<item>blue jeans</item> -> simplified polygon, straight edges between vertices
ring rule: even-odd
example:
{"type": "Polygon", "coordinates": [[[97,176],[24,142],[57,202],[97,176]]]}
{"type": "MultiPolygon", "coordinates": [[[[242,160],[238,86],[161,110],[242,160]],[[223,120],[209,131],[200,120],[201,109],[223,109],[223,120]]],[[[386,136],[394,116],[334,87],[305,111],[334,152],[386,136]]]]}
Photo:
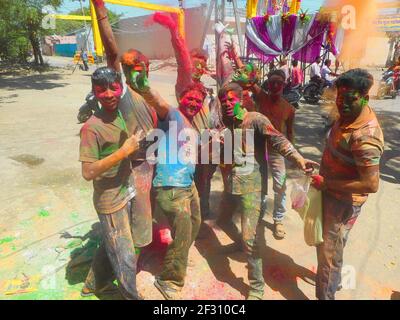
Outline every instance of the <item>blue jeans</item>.
{"type": "Polygon", "coordinates": [[[343,263],[343,251],[350,231],[360,213],[361,206],[355,206],[350,203],[343,202],[326,193],[323,193],[323,236],[324,242],[317,247],[317,253],[318,265],[316,281],[316,297],[321,300],[334,300],[336,292],[341,282],[341,274],[343,263]]]}
{"type": "Polygon", "coordinates": [[[274,200],[273,219],[275,222],[279,222],[283,220],[286,210],[286,181],[287,177],[286,172],[285,161],[284,157],[277,152],[273,150],[270,151],[268,161],[273,181],[274,200]]]}

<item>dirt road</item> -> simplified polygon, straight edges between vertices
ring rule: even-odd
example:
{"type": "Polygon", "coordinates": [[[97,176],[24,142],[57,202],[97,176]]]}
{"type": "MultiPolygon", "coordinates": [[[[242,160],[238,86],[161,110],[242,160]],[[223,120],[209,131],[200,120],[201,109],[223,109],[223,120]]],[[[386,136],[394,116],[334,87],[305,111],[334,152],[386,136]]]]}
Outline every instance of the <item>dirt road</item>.
{"type": "MultiPolygon", "coordinates": [[[[0,299],[81,299],[79,294],[93,251],[98,243],[98,223],[91,199],[92,185],[81,178],[78,159],[79,129],[76,119],[76,113],[90,89],[90,76],[79,69],[72,76],[70,71],[56,70],[39,75],[0,74],[0,164],[1,170],[0,201],[0,299]]],[[[345,253],[345,288],[337,294],[337,299],[385,299],[396,298],[400,289],[399,265],[400,229],[400,125],[399,100],[372,101],[378,112],[386,138],[386,153],[382,163],[382,173],[379,193],[371,195],[351,233],[345,253]]],[[[265,235],[266,243],[263,247],[264,275],[266,282],[265,299],[314,299],[314,288],[312,281],[316,267],[315,249],[304,244],[301,220],[296,212],[289,210],[286,221],[288,238],[278,241],[273,238],[271,231],[272,220],[270,216],[265,217],[265,235]]],[[[211,220],[202,228],[202,236],[191,250],[186,286],[182,294],[184,299],[243,299],[248,289],[244,255],[240,253],[225,255],[218,252],[219,246],[231,243],[211,220]]],[[[321,110],[316,106],[303,105],[296,117],[296,144],[304,154],[319,161],[323,142],[321,110]]],[[[147,299],[162,299],[152,284],[157,267],[156,257],[145,256],[141,264],[143,269],[138,276],[139,288],[147,299]]],[[[174,72],[159,70],[152,74],[151,81],[170,102],[174,102],[174,72]]],[[[217,175],[213,181],[212,208],[216,208],[221,190],[221,179],[217,175]]]]}

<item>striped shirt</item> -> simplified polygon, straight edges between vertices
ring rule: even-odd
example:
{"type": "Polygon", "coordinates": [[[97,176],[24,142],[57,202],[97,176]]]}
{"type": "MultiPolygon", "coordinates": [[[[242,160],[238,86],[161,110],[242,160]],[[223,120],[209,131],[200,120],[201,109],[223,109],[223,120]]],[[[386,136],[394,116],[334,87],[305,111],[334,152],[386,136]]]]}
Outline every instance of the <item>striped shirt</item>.
{"type": "MultiPolygon", "coordinates": [[[[346,125],[341,125],[339,121],[336,121],[328,137],[322,159],[320,173],[324,178],[333,179],[341,179],[346,180],[359,179],[358,167],[378,166],[384,149],[384,139],[382,131],[375,114],[368,105],[353,123],[346,125]]],[[[340,200],[347,202],[352,202],[353,205],[362,205],[366,200],[369,194],[360,194],[343,192],[328,190],[331,195],[340,200]]]]}

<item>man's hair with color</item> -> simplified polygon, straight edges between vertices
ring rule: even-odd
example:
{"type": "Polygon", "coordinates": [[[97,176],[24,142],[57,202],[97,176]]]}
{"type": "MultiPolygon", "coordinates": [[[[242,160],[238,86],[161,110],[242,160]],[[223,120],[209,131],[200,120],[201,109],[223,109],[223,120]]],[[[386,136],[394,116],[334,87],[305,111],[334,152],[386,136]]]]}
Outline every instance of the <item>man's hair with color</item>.
{"type": "Polygon", "coordinates": [[[374,80],[373,76],[365,69],[355,68],[357,69],[352,69],[344,73],[339,76],[336,82],[336,87],[348,87],[354,89],[362,94],[367,94],[371,88],[373,84],[374,80]]]}
{"type": "Polygon", "coordinates": [[[218,98],[220,98],[220,99],[225,96],[228,92],[235,92],[237,96],[241,99],[243,95],[243,89],[239,84],[232,82],[225,85],[219,90],[218,94],[218,98]]]}
{"type": "Polygon", "coordinates": [[[192,83],[185,87],[179,94],[179,98],[181,98],[187,93],[190,91],[196,91],[202,94],[203,99],[207,96],[207,92],[203,84],[201,83],[195,82],[197,83],[192,83]]]}

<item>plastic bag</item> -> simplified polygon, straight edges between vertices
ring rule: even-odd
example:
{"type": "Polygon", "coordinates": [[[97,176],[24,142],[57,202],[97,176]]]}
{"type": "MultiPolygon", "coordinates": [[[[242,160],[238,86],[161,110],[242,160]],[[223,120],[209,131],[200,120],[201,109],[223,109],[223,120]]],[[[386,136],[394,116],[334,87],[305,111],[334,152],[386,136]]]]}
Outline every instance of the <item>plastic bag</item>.
{"type": "Polygon", "coordinates": [[[290,196],[292,204],[292,208],[297,211],[298,211],[300,215],[302,216],[302,215],[299,211],[300,210],[304,210],[304,206],[307,198],[307,194],[309,189],[310,183],[310,177],[305,175],[295,178],[292,179],[292,190],[290,196]]]}
{"type": "Polygon", "coordinates": [[[322,233],[323,235],[322,212],[322,193],[313,187],[310,188],[311,177],[307,176],[304,176],[293,179],[291,195],[292,207],[294,210],[298,212],[304,223],[304,239],[307,245],[312,246],[316,246],[323,242],[322,233]]]}

